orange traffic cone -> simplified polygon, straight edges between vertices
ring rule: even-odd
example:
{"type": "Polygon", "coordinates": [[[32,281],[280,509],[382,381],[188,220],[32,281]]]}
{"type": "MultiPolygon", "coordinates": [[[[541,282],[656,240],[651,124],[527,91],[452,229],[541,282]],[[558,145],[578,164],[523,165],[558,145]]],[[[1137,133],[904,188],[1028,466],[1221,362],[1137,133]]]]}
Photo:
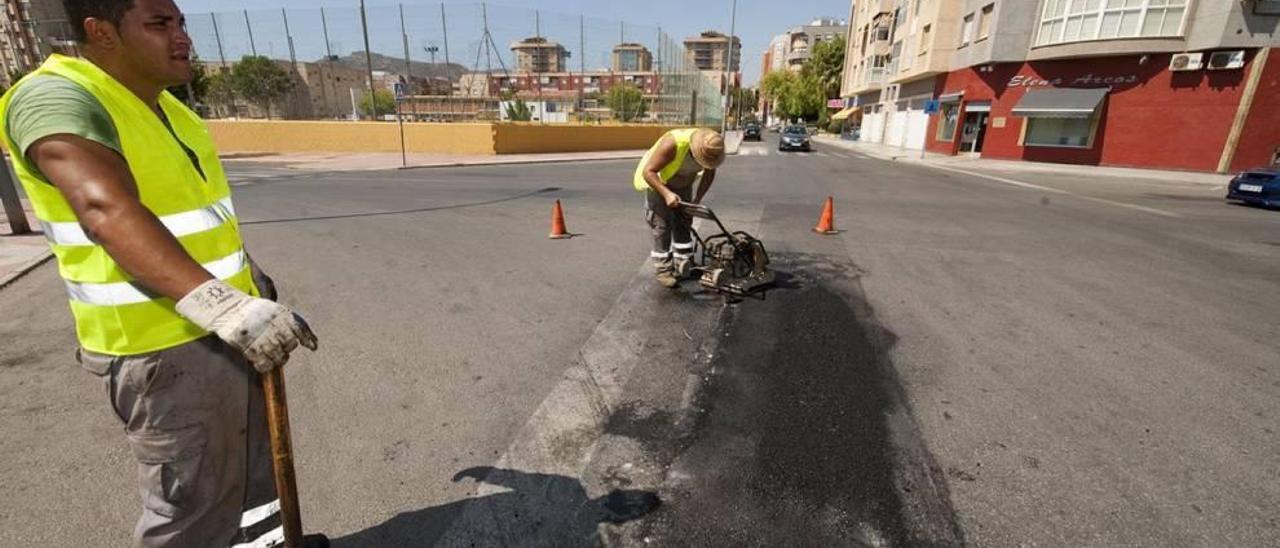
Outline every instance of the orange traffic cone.
{"type": "Polygon", "coordinates": [[[834,209],[833,198],[829,196],[826,200],[819,222],[813,229],[816,233],[829,235],[838,233],[834,226],[834,209]]]}
{"type": "Polygon", "coordinates": [[[549,235],[549,239],[564,239],[571,238],[572,234],[568,233],[565,225],[564,216],[560,200],[556,200],[552,213],[552,222],[551,231],[549,235]]]}

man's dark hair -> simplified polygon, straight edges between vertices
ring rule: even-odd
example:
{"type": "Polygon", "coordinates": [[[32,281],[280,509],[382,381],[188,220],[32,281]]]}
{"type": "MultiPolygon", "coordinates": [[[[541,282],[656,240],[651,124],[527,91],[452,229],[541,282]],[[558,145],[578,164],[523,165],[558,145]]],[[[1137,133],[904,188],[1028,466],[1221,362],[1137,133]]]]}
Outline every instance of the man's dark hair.
{"type": "Polygon", "coordinates": [[[76,41],[82,43],[88,42],[83,20],[89,18],[94,18],[111,22],[118,28],[125,13],[133,7],[133,0],[63,0],[63,6],[75,34],[76,41]]]}

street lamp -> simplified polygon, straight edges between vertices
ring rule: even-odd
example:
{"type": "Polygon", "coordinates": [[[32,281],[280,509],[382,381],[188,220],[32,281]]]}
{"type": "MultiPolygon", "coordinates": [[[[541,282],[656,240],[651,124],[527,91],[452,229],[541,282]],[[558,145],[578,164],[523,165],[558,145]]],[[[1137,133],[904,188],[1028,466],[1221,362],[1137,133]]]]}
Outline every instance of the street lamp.
{"type": "Polygon", "coordinates": [[[731,7],[731,21],[730,34],[728,42],[728,62],[725,68],[724,93],[722,113],[722,124],[721,133],[724,134],[728,126],[729,102],[730,92],[732,85],[731,77],[732,73],[734,54],[734,47],[736,27],[736,8],[737,0],[732,0],[731,7]]]}

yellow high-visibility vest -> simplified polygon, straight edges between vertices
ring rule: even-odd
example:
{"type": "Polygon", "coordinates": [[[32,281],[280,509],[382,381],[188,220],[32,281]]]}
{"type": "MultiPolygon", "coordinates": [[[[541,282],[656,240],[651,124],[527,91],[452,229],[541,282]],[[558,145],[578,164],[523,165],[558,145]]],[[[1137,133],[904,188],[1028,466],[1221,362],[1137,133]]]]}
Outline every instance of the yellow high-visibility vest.
{"type": "MultiPolygon", "coordinates": [[[[230,196],[230,188],[203,120],[166,91],[158,101],[173,132],[144,101],[90,61],[54,54],[32,73],[61,76],[85,88],[104,106],[116,128],[122,152],[137,187],[141,203],[163,223],[190,256],[214,276],[243,291],[257,296],[230,196]],[[200,170],[196,169],[183,147],[184,143],[198,158],[200,170]]],[[[56,259],[60,275],[66,284],[80,344],[87,350],[110,355],[133,355],[166,349],[203,337],[208,333],[176,313],[174,300],[159,296],[135,281],[83,229],[72,207],[56,187],[42,180],[32,166],[16,159],[13,164],[56,259]]],[[[9,102],[21,81],[0,99],[0,134],[9,102]]],[[[23,155],[8,134],[2,136],[13,159],[23,155]]]]}
{"type": "MultiPolygon", "coordinates": [[[[692,137],[698,128],[673,129],[663,136],[671,136],[675,142],[677,150],[675,159],[662,168],[659,172],[659,177],[664,183],[670,180],[681,168],[688,154],[692,137]]],[[[642,192],[650,189],[643,176],[644,169],[663,140],[659,139],[644,155],[636,169],[633,180],[633,185],[636,191],[642,192]]]]}

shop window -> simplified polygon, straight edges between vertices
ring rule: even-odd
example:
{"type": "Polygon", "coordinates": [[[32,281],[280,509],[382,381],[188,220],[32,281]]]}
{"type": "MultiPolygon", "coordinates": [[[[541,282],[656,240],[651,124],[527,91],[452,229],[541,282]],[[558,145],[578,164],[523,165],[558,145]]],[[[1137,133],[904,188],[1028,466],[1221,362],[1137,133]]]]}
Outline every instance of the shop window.
{"type": "Polygon", "coordinates": [[[939,109],[939,121],[937,131],[936,139],[940,141],[953,141],[958,123],[959,103],[942,103],[939,109]]]}
{"type": "Polygon", "coordinates": [[[1026,118],[1025,125],[1024,146],[1065,147],[1072,148],[1091,148],[1096,115],[1088,118],[1054,118],[1032,117],[1026,118]]]}

